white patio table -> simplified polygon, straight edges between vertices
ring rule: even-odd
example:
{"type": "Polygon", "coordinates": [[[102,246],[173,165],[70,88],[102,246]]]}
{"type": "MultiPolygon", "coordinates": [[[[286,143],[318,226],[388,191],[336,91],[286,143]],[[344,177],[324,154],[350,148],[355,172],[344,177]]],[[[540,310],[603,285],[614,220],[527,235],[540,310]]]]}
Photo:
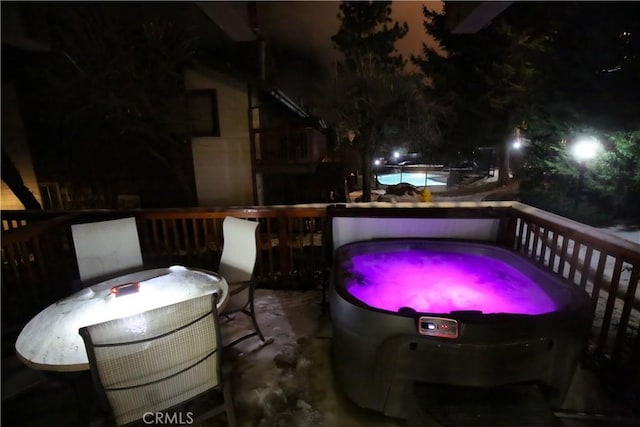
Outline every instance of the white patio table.
{"type": "Polygon", "coordinates": [[[84,344],[78,330],[82,327],[139,313],[216,292],[219,294],[218,311],[222,310],[228,299],[228,286],[226,280],[218,274],[204,270],[189,269],[181,266],[146,270],[110,279],[84,289],[51,305],[39,313],[23,328],[16,342],[16,353],[25,364],[33,369],[63,372],[69,372],[89,370],[89,364],[84,344]],[[112,289],[117,286],[132,283],[139,291],[116,296],[112,289]]]}

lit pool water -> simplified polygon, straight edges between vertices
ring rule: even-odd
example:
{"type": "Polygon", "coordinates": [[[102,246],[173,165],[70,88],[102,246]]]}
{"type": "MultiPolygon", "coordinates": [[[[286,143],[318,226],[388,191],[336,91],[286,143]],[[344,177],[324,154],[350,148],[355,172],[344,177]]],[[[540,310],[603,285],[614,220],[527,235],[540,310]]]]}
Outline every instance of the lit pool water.
{"type": "Polygon", "coordinates": [[[401,182],[408,183],[417,187],[421,187],[425,186],[425,177],[426,179],[426,186],[437,186],[446,185],[446,182],[439,180],[435,180],[429,177],[423,172],[405,172],[403,173],[393,173],[378,176],[378,182],[383,185],[394,185],[401,182]]]}

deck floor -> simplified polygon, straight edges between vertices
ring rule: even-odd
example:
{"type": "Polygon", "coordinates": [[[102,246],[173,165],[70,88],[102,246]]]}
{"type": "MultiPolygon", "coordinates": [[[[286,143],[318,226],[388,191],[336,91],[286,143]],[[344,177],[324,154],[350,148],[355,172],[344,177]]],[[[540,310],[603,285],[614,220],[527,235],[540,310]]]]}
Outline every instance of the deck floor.
{"type": "MultiPolygon", "coordinates": [[[[424,419],[410,422],[394,419],[356,407],[340,391],[335,382],[331,367],[331,326],[329,316],[320,311],[321,290],[303,291],[278,291],[259,289],[256,293],[256,306],[259,322],[265,335],[273,339],[273,343],[264,346],[257,338],[245,341],[225,354],[232,366],[232,392],[239,426],[271,427],[276,426],[314,427],[325,426],[353,427],[438,426],[429,423],[424,419]]],[[[32,427],[63,427],[80,425],[77,399],[70,384],[52,376],[46,383],[28,393],[2,404],[2,426],[32,427]]],[[[556,425],[566,427],[630,425],[631,411],[606,396],[594,375],[580,367],[565,404],[566,409],[587,412],[591,414],[608,414],[618,418],[601,419],[585,416],[570,418],[550,418],[556,425]]],[[[249,319],[239,315],[232,320],[222,320],[222,335],[229,338],[246,330],[250,324],[249,319]]],[[[80,405],[85,412],[96,413],[97,403],[91,400],[92,388],[89,376],[83,376],[78,381],[84,403],[80,405]]],[[[498,407],[503,420],[515,419],[502,425],[522,425],[515,409],[498,407]]],[[[226,426],[223,416],[206,423],[209,427],[226,426]]],[[[101,425],[100,417],[92,416],[92,427],[101,425]]],[[[549,411],[541,410],[533,415],[550,416],[549,411]]]]}

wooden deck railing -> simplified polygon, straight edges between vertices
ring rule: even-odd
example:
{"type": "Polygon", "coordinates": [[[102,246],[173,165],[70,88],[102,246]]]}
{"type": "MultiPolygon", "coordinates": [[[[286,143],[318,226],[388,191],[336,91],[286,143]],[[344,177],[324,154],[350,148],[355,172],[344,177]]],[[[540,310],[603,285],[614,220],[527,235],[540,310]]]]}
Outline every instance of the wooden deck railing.
{"type": "MultiPolygon", "coordinates": [[[[68,294],[78,275],[70,229],[71,224],[119,217],[136,216],[144,260],[149,266],[175,264],[212,269],[216,268],[222,245],[222,220],[228,215],[260,221],[260,246],[257,273],[269,286],[284,287],[314,286],[326,267],[323,240],[325,225],[326,205],[247,207],[218,209],[46,212],[2,211],[2,305],[3,333],[11,333],[11,326],[18,327],[45,306],[68,294]]],[[[613,365],[630,367],[637,376],[640,357],[640,298],[637,293],[640,273],[640,246],[562,217],[516,202],[482,202],[478,203],[396,204],[401,208],[421,209],[420,216],[432,218],[458,216],[473,218],[491,217],[500,219],[498,242],[568,280],[588,292],[591,297],[594,316],[591,350],[598,360],[607,361],[613,365]]]]}
{"type": "Polygon", "coordinates": [[[139,211],[135,213],[138,223],[144,261],[150,265],[184,264],[205,268],[216,269],[222,246],[222,222],[225,216],[233,216],[241,218],[259,221],[260,248],[257,265],[257,274],[266,279],[278,279],[282,286],[287,286],[286,282],[293,273],[317,267],[322,260],[321,232],[325,214],[325,205],[318,206],[266,208],[259,207],[200,211],[139,211]]]}
{"type": "Polygon", "coordinates": [[[592,331],[592,347],[598,359],[606,358],[614,365],[620,364],[623,357],[629,362],[633,360],[637,362],[640,357],[640,335],[638,331],[640,320],[640,297],[638,293],[638,284],[640,276],[640,242],[636,244],[574,221],[518,203],[514,206],[511,226],[515,231],[513,249],[536,262],[541,266],[563,277],[588,292],[591,297],[592,309],[594,317],[592,331]]]}
{"type": "Polygon", "coordinates": [[[307,128],[300,129],[256,129],[257,140],[259,141],[256,160],[259,165],[266,164],[316,163],[326,156],[327,149],[326,138],[321,132],[315,129],[307,128]]]}

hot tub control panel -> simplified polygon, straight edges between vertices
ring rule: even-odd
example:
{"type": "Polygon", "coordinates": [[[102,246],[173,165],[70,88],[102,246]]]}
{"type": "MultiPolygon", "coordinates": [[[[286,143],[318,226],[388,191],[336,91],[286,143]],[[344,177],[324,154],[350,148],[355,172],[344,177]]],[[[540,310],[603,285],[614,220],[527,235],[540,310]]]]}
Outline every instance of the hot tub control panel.
{"type": "Polygon", "coordinates": [[[421,335],[449,338],[458,338],[458,321],[451,319],[436,317],[422,316],[418,320],[418,330],[421,335]]]}

